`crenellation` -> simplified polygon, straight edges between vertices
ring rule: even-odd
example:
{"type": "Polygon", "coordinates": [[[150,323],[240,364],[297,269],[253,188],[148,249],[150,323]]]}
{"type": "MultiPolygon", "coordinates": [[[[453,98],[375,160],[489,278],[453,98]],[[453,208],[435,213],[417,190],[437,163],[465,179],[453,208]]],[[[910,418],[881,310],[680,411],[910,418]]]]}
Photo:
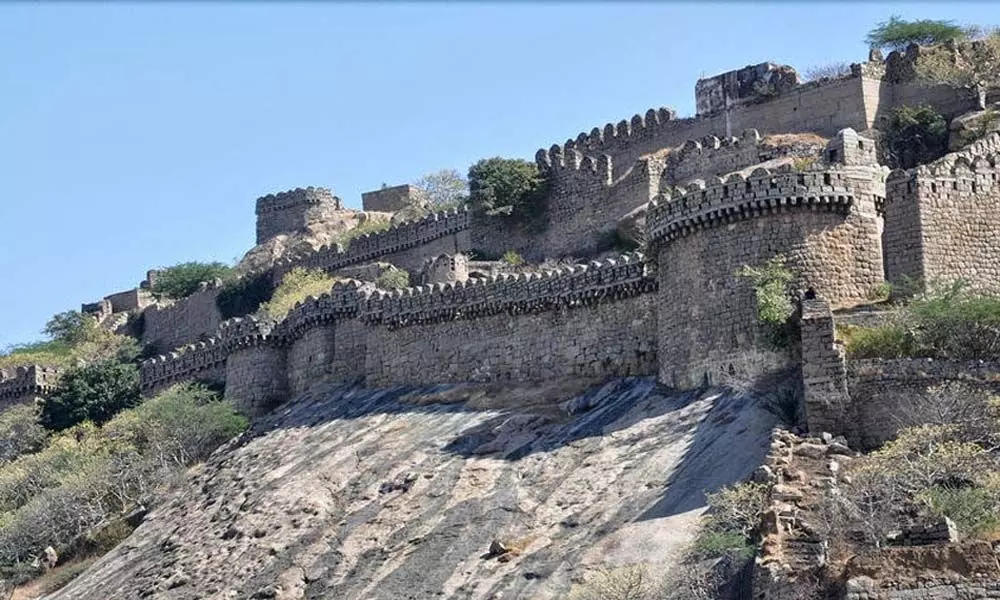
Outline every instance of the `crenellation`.
{"type": "Polygon", "coordinates": [[[32,402],[37,398],[45,397],[53,391],[58,383],[61,373],[60,369],[43,365],[29,365],[6,369],[0,369],[0,405],[7,406],[21,403],[32,402]]]}
{"type": "Polygon", "coordinates": [[[344,211],[342,201],[326,188],[309,187],[299,188],[261,197],[256,200],[257,232],[256,244],[261,244],[278,235],[291,234],[305,230],[311,224],[321,222],[331,218],[336,214],[344,211]]]}

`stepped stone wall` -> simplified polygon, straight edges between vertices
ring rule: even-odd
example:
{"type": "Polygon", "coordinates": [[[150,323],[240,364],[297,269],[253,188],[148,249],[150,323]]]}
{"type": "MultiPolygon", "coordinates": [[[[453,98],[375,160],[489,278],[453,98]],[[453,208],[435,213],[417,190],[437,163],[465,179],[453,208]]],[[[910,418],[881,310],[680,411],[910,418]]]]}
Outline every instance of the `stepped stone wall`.
{"type": "Polygon", "coordinates": [[[647,218],[648,235],[659,264],[660,304],[672,308],[659,314],[660,380],[679,387],[695,387],[705,382],[716,383],[723,372],[731,370],[737,355],[760,345],[763,333],[756,317],[756,304],[750,283],[734,274],[744,265],[760,265],[778,254],[785,254],[790,270],[798,275],[795,285],[800,289],[812,288],[837,307],[864,302],[882,279],[882,260],[875,204],[877,186],[865,185],[843,171],[835,170],[796,173],[784,168],[777,172],[758,168],[746,179],[736,173],[723,182],[717,178],[708,185],[694,184],[689,192],[673,199],[662,199],[651,206],[647,218]]]}
{"type": "Polygon", "coordinates": [[[175,348],[206,338],[213,334],[222,321],[222,316],[216,305],[216,300],[221,288],[221,281],[203,284],[199,290],[187,297],[168,304],[155,304],[147,308],[143,314],[144,323],[141,340],[144,345],[156,352],[163,353],[175,348]]]}
{"type": "Polygon", "coordinates": [[[1000,212],[1000,133],[994,133],[966,149],[946,156],[934,163],[911,170],[893,172],[887,182],[887,196],[884,209],[885,231],[883,243],[886,255],[886,278],[893,283],[901,283],[907,278],[927,283],[962,278],[979,287],[993,287],[1000,279],[1000,255],[996,250],[1000,243],[1000,222],[995,218],[1000,212]]]}

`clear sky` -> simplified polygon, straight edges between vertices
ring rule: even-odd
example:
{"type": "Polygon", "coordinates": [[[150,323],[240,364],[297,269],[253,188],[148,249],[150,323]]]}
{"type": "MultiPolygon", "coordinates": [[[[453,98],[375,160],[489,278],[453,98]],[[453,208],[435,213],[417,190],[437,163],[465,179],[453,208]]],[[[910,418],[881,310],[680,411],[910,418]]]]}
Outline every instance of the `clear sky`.
{"type": "Polygon", "coordinates": [[[1000,5],[985,2],[896,4],[859,3],[508,3],[117,3],[0,3],[0,347],[35,340],[49,316],[139,284],[147,269],[193,260],[233,262],[254,242],[254,201],[259,195],[309,185],[330,187],[351,207],[360,207],[361,192],[415,180],[425,172],[446,168],[463,170],[480,158],[497,156],[532,158],[536,150],[654,107],[671,106],[682,116],[693,115],[695,79],[768,60],[804,68],[830,62],[858,62],[866,58],[865,33],[877,22],[897,13],[907,18],[948,18],[963,23],[1000,24],[1000,5]]]}

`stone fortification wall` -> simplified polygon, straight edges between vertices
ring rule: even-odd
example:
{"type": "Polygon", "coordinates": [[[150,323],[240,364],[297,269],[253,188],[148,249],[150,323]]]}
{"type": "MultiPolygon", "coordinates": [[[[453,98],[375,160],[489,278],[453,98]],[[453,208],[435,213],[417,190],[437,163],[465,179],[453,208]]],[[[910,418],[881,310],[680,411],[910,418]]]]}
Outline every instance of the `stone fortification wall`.
{"type": "Polygon", "coordinates": [[[277,326],[253,319],[232,319],[221,324],[215,338],[142,363],[142,389],[149,394],[179,381],[223,376],[227,383],[226,396],[250,415],[265,411],[290,392],[297,393],[325,378],[344,380],[363,378],[376,385],[420,382],[501,379],[533,380],[556,375],[606,376],[647,375],[656,371],[655,281],[642,254],[530,275],[512,275],[415,288],[386,294],[360,282],[337,283],[330,293],[302,302],[277,326]]]}
{"type": "Polygon", "coordinates": [[[38,398],[45,397],[53,391],[58,381],[60,371],[55,368],[38,365],[27,366],[8,369],[0,369],[0,406],[4,407],[20,403],[32,402],[38,398]]]}
{"type": "Polygon", "coordinates": [[[275,194],[269,194],[256,200],[257,230],[256,241],[258,245],[277,235],[293,233],[302,230],[309,224],[327,220],[332,214],[344,210],[341,201],[329,189],[311,187],[299,188],[275,194]]]}
{"type": "Polygon", "coordinates": [[[799,348],[802,376],[803,412],[808,429],[815,434],[823,432],[841,432],[846,425],[845,420],[850,402],[846,380],[846,365],[844,349],[835,339],[834,319],[828,303],[822,298],[802,299],[799,309],[799,348]]]}
{"type": "Polygon", "coordinates": [[[376,385],[395,383],[431,383],[440,381],[536,380],[569,375],[599,377],[654,374],[656,368],[654,296],[655,282],[640,255],[627,255],[621,258],[531,275],[502,276],[485,280],[469,280],[465,285],[439,286],[376,296],[369,301],[365,320],[378,325],[368,341],[367,380],[376,385]]]}
{"type": "Polygon", "coordinates": [[[364,211],[389,212],[395,212],[414,205],[421,206],[428,204],[429,200],[425,191],[415,186],[405,184],[362,193],[362,205],[364,211]]]}
{"type": "Polygon", "coordinates": [[[995,250],[1000,244],[1000,222],[995,218],[1000,210],[1000,133],[994,133],[964,150],[950,154],[935,162],[909,171],[895,171],[887,181],[887,196],[884,209],[885,229],[883,239],[886,261],[886,275],[889,282],[900,283],[907,278],[925,282],[944,281],[964,278],[977,287],[993,286],[1000,278],[1000,257],[995,250]]]}
{"type": "Polygon", "coordinates": [[[650,201],[658,191],[663,162],[662,158],[646,157],[639,160],[615,180],[611,160],[606,154],[594,159],[573,149],[565,151],[557,145],[548,151],[540,150],[536,155],[536,161],[542,171],[549,177],[550,191],[546,201],[546,217],[548,225],[544,232],[529,241],[529,247],[511,247],[532,260],[545,257],[586,256],[609,249],[604,241],[615,229],[617,221],[634,209],[650,201]]]}
{"type": "Polygon", "coordinates": [[[276,280],[295,267],[302,267],[326,270],[331,272],[344,267],[375,260],[390,262],[413,273],[418,273],[424,262],[429,256],[469,251],[469,214],[466,209],[431,214],[418,220],[401,223],[385,231],[363,235],[353,239],[345,250],[334,245],[324,246],[315,252],[283,259],[276,264],[273,271],[276,280]]]}
{"type": "Polygon", "coordinates": [[[216,281],[202,284],[199,290],[187,297],[166,305],[156,304],[147,308],[143,314],[144,323],[141,342],[156,353],[164,353],[184,345],[189,344],[212,335],[223,320],[215,302],[221,288],[221,281],[216,281]]]}
{"type": "Polygon", "coordinates": [[[716,381],[723,371],[731,371],[738,354],[760,345],[763,333],[756,317],[756,304],[750,283],[734,274],[745,265],[760,265],[779,253],[785,255],[799,290],[811,287],[836,307],[862,303],[882,280],[882,260],[873,190],[840,170],[793,172],[790,167],[777,170],[757,169],[747,179],[735,173],[723,182],[716,177],[706,185],[695,183],[685,195],[653,203],[647,216],[648,235],[658,260],[660,305],[672,307],[659,314],[660,380],[683,388],[716,381]]]}
{"type": "Polygon", "coordinates": [[[166,355],[162,355],[142,362],[140,366],[141,389],[144,394],[156,393],[177,383],[196,380],[210,382],[220,382],[225,381],[226,350],[217,337],[212,337],[205,341],[180,347],[166,355]]]}
{"type": "Polygon", "coordinates": [[[847,382],[851,400],[851,408],[844,434],[858,448],[873,448],[892,438],[898,429],[914,424],[912,420],[918,408],[931,402],[930,388],[950,382],[961,382],[975,389],[982,389],[994,394],[1000,392],[1000,361],[976,361],[925,359],[868,359],[847,361],[847,382]]]}

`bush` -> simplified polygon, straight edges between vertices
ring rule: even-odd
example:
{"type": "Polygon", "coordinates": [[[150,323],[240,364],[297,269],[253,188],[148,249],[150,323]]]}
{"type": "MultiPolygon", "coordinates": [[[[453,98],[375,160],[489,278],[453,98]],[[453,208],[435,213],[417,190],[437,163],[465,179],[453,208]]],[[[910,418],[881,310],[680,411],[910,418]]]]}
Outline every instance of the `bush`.
{"type": "Polygon", "coordinates": [[[248,424],[247,419],[236,412],[229,403],[219,400],[216,394],[197,384],[188,384],[175,386],[132,409],[122,413],[104,427],[104,433],[112,438],[124,441],[134,447],[144,456],[152,459],[165,466],[181,466],[204,459],[221,444],[244,430],[248,424]]]}
{"type": "Polygon", "coordinates": [[[424,175],[415,185],[426,193],[430,202],[436,210],[446,210],[459,207],[464,203],[468,196],[468,182],[458,171],[451,169],[446,169],[424,175]]]}
{"type": "Polygon", "coordinates": [[[296,267],[286,274],[279,285],[274,291],[270,300],[262,305],[258,311],[261,315],[271,319],[278,320],[282,319],[294,308],[295,304],[300,302],[311,296],[317,297],[330,291],[336,279],[323,271],[306,269],[301,267],[296,267]]]}
{"type": "Polygon", "coordinates": [[[158,298],[180,299],[189,296],[198,290],[202,283],[210,282],[216,279],[225,279],[231,272],[231,267],[219,262],[206,263],[198,262],[186,262],[159,270],[154,283],[151,288],[151,292],[158,298]]]}
{"type": "Polygon", "coordinates": [[[41,420],[45,427],[52,430],[62,430],[87,420],[102,424],[122,410],[136,405],[140,399],[138,366],[114,360],[103,360],[86,366],[73,368],[63,374],[55,391],[42,403],[41,420]]]}
{"type": "Polygon", "coordinates": [[[691,553],[697,559],[714,559],[730,554],[743,558],[749,558],[754,555],[755,550],[746,537],[734,531],[718,531],[708,530],[700,533],[695,540],[691,553]]]}
{"type": "Polygon", "coordinates": [[[942,115],[929,105],[921,105],[916,107],[902,106],[893,109],[885,126],[883,141],[886,158],[892,167],[905,169],[929,162],[941,157],[948,151],[948,123],[942,115]]]}
{"type": "Polygon", "coordinates": [[[378,287],[391,290],[397,289],[401,289],[409,287],[409,275],[408,271],[401,269],[390,269],[382,272],[377,278],[375,282],[378,287]]]}
{"type": "Polygon", "coordinates": [[[7,368],[40,364],[57,367],[68,366],[74,363],[74,354],[72,346],[64,342],[52,340],[11,346],[7,348],[4,354],[0,355],[0,367],[7,368]]]}
{"type": "Polygon", "coordinates": [[[854,359],[885,358],[900,358],[914,355],[915,342],[912,333],[902,325],[896,324],[889,324],[878,327],[869,328],[846,325],[837,325],[838,335],[845,344],[845,348],[847,355],[854,359]]]}
{"type": "Polygon", "coordinates": [[[524,265],[525,261],[521,255],[515,251],[511,250],[507,250],[502,256],[500,260],[508,265],[513,266],[519,266],[524,265]]]}
{"type": "Polygon", "coordinates": [[[223,320],[250,315],[257,311],[262,304],[270,300],[274,291],[272,285],[270,272],[263,272],[225,281],[216,298],[216,305],[219,310],[223,320]]]}
{"type": "Polygon", "coordinates": [[[43,332],[56,342],[60,342],[70,345],[78,343],[87,339],[94,325],[92,318],[85,315],[78,311],[67,311],[55,315],[48,321],[43,332]]]}
{"type": "Polygon", "coordinates": [[[391,229],[392,221],[382,221],[370,219],[360,223],[355,227],[342,233],[335,239],[335,243],[346,249],[353,240],[364,235],[379,233],[391,229]]]}
{"type": "Polygon", "coordinates": [[[804,73],[806,81],[814,81],[824,79],[836,79],[847,76],[851,74],[851,68],[849,63],[838,62],[840,63],[830,63],[814,66],[805,70],[804,73]]]}
{"type": "Polygon", "coordinates": [[[777,255],[759,267],[744,265],[735,276],[747,279],[752,285],[756,301],[758,321],[765,326],[772,345],[779,348],[787,346],[792,332],[790,318],[794,309],[791,297],[790,285],[794,278],[793,274],[785,265],[785,256],[777,255]]]}
{"type": "Polygon", "coordinates": [[[601,570],[588,580],[586,584],[573,590],[569,596],[570,600],[653,600],[657,591],[657,586],[644,565],[629,565],[610,569],[601,570]]]}
{"type": "Polygon", "coordinates": [[[964,536],[977,537],[997,530],[1000,526],[1000,490],[994,484],[987,487],[956,487],[935,485],[921,493],[918,497],[929,509],[932,514],[949,518],[954,521],[960,533],[964,536]]]}
{"type": "Polygon", "coordinates": [[[39,422],[39,413],[36,407],[28,405],[16,405],[0,412],[0,464],[9,462],[25,454],[36,452],[43,447],[47,438],[48,432],[39,422]]]}
{"type": "Polygon", "coordinates": [[[968,30],[947,20],[930,20],[926,19],[911,21],[904,20],[898,16],[892,16],[887,21],[881,22],[867,34],[866,42],[873,48],[893,50],[903,50],[911,44],[930,45],[965,38],[968,30]]]}
{"type": "Polygon", "coordinates": [[[542,175],[536,164],[519,159],[495,158],[481,160],[470,167],[468,177],[470,193],[469,202],[472,209],[488,216],[506,216],[521,224],[536,227],[543,226],[544,200],[548,190],[547,178],[542,175]]]}

